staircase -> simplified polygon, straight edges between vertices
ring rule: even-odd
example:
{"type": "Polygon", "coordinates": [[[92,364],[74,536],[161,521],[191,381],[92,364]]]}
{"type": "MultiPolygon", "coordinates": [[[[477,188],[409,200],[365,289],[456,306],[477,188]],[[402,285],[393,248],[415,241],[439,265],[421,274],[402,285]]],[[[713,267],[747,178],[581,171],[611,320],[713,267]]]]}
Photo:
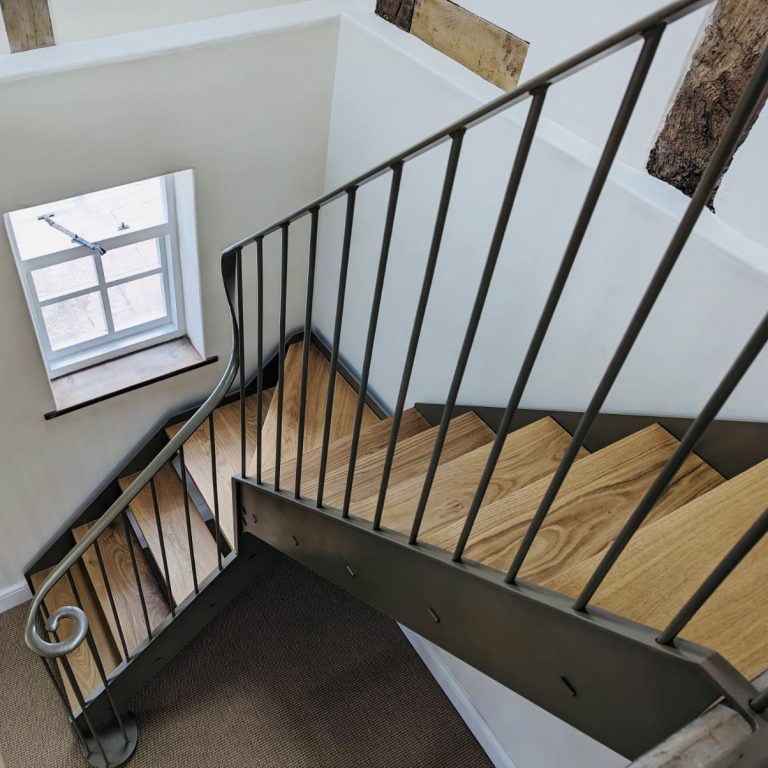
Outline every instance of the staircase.
{"type": "Polygon", "coordinates": [[[753,734],[714,764],[763,767],[768,750],[768,695],[749,682],[768,667],[768,618],[757,610],[768,563],[768,426],[717,420],[722,406],[768,341],[768,315],[761,321],[695,419],[603,413],[604,402],[768,80],[767,52],[589,403],[581,413],[521,409],[522,397],[665,27],[704,3],[681,0],[613,36],[222,253],[222,272],[233,328],[232,352],[220,382],[204,404],[165,423],[32,563],[27,576],[35,594],[26,631],[26,643],[41,656],[92,766],[122,766],[136,747],[137,729],[128,707],[131,696],[253,579],[276,550],[281,551],[632,760],[723,699],[749,723],[753,734]],[[639,57],[508,401],[491,407],[457,402],[490,285],[548,89],[584,66],[639,40],[639,57]],[[439,403],[412,403],[408,395],[465,132],[526,99],[531,103],[454,373],[439,403]],[[410,160],[444,143],[450,145],[434,232],[393,408],[377,401],[370,383],[379,314],[404,168],[410,160]],[[385,175],[391,182],[364,350],[356,366],[346,365],[341,335],[358,189],[385,175]],[[314,291],[321,213],[332,201],[344,201],[346,214],[332,330],[315,321],[314,291]],[[287,294],[298,287],[289,269],[289,232],[299,219],[309,222],[303,326],[288,329],[287,294]],[[265,240],[280,239],[277,338],[265,338],[265,240]],[[256,296],[245,295],[246,268],[255,274],[256,296]],[[256,307],[255,330],[244,323],[244,305],[256,307]],[[246,360],[256,360],[250,379],[246,360]]]}

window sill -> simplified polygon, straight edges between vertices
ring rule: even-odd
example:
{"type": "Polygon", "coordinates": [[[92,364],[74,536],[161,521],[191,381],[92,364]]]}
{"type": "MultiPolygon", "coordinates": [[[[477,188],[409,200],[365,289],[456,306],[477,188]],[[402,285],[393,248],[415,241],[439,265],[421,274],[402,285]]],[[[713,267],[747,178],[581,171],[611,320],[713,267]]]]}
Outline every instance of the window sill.
{"type": "Polygon", "coordinates": [[[203,358],[186,336],[113,359],[52,380],[51,387],[56,409],[43,415],[48,420],[163,380],[217,362],[218,356],[203,358]]]}

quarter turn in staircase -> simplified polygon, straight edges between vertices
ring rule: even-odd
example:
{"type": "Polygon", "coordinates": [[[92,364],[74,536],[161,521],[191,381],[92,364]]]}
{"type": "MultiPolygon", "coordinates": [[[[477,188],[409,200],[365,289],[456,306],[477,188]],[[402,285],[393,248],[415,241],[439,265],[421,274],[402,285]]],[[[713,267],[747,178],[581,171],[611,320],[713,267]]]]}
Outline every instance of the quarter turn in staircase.
{"type": "Polygon", "coordinates": [[[696,416],[688,419],[604,413],[605,401],[768,82],[767,50],[591,399],[580,413],[521,409],[522,397],[664,30],[703,2],[678,0],[223,252],[222,275],[233,328],[232,351],[219,383],[205,402],[165,423],[30,565],[27,575],[34,595],[24,640],[42,659],[92,766],[114,768],[127,762],[136,747],[136,724],[127,707],[131,697],[281,551],[618,752],[635,759],[722,699],[751,727],[751,735],[715,759],[716,768],[765,768],[768,751],[768,692],[750,682],[768,667],[768,612],[759,610],[768,564],[768,428],[763,424],[720,421],[717,415],[768,341],[768,314],[747,340],[735,340],[733,362],[696,416]],[[636,65],[508,399],[491,408],[457,401],[547,91],[574,72],[631,43],[640,43],[636,65]],[[526,99],[529,109],[455,369],[440,403],[413,403],[408,394],[466,131],[526,99]],[[404,165],[445,142],[449,148],[434,230],[393,408],[378,403],[369,385],[380,311],[404,165]],[[362,358],[347,368],[342,334],[357,190],[384,175],[391,182],[362,358]],[[313,322],[319,222],[327,204],[347,201],[332,331],[313,322]],[[291,224],[307,218],[310,224],[306,280],[300,287],[288,269],[291,224]],[[277,286],[266,284],[264,241],[273,235],[281,241],[277,286]],[[304,324],[287,329],[287,296],[298,286],[305,300],[304,324]],[[265,339],[264,296],[272,289],[279,298],[275,339],[265,339]],[[245,269],[255,270],[257,296],[245,296],[245,269]],[[243,322],[246,302],[257,308],[255,329],[243,322]]]}

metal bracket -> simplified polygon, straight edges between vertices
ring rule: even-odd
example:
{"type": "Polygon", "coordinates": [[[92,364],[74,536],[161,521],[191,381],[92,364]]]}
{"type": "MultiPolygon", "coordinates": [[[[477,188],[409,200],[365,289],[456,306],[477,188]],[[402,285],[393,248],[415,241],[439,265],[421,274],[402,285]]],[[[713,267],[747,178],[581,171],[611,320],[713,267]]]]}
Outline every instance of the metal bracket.
{"type": "Polygon", "coordinates": [[[48,225],[56,230],[61,232],[69,237],[72,243],[78,244],[86,248],[99,255],[104,255],[108,251],[100,245],[96,244],[89,241],[63,226],[53,221],[55,214],[52,213],[39,216],[37,220],[45,221],[48,225]]]}

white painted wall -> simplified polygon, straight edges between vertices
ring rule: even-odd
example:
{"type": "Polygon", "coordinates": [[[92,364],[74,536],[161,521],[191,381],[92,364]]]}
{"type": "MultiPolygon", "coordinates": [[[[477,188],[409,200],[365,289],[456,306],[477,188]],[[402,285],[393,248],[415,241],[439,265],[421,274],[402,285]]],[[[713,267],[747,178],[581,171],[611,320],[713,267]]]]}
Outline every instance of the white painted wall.
{"type": "MultiPolygon", "coordinates": [[[[224,24],[187,25],[185,33],[149,33],[10,56],[0,66],[0,168],[0,212],[186,168],[194,169],[206,352],[221,356],[220,365],[197,370],[48,422],[42,418],[54,405],[5,233],[0,233],[0,398],[4,405],[0,433],[0,483],[4,501],[0,514],[0,589],[18,583],[24,565],[166,416],[209,393],[230,350],[230,333],[219,268],[220,250],[321,191],[336,51],[337,12],[320,3],[303,13],[299,4],[230,18],[229,40],[205,45],[206,37],[225,34],[224,24]]],[[[300,309],[303,297],[298,290],[290,301],[291,320],[300,309]]],[[[266,328],[267,344],[275,342],[276,315],[266,328]]],[[[292,261],[300,273],[303,263],[297,255],[292,261]]],[[[255,269],[246,276],[253,285],[255,269]]]]}
{"type": "Polygon", "coordinates": [[[58,44],[119,34],[242,12],[270,6],[276,6],[297,1],[293,0],[218,0],[214,3],[204,0],[163,0],[159,2],[152,0],[48,0],[54,36],[58,44]]]}
{"type": "Polygon", "coordinates": [[[10,54],[10,47],[8,38],[2,13],[2,9],[0,9],[0,56],[6,54],[10,54]]]}

